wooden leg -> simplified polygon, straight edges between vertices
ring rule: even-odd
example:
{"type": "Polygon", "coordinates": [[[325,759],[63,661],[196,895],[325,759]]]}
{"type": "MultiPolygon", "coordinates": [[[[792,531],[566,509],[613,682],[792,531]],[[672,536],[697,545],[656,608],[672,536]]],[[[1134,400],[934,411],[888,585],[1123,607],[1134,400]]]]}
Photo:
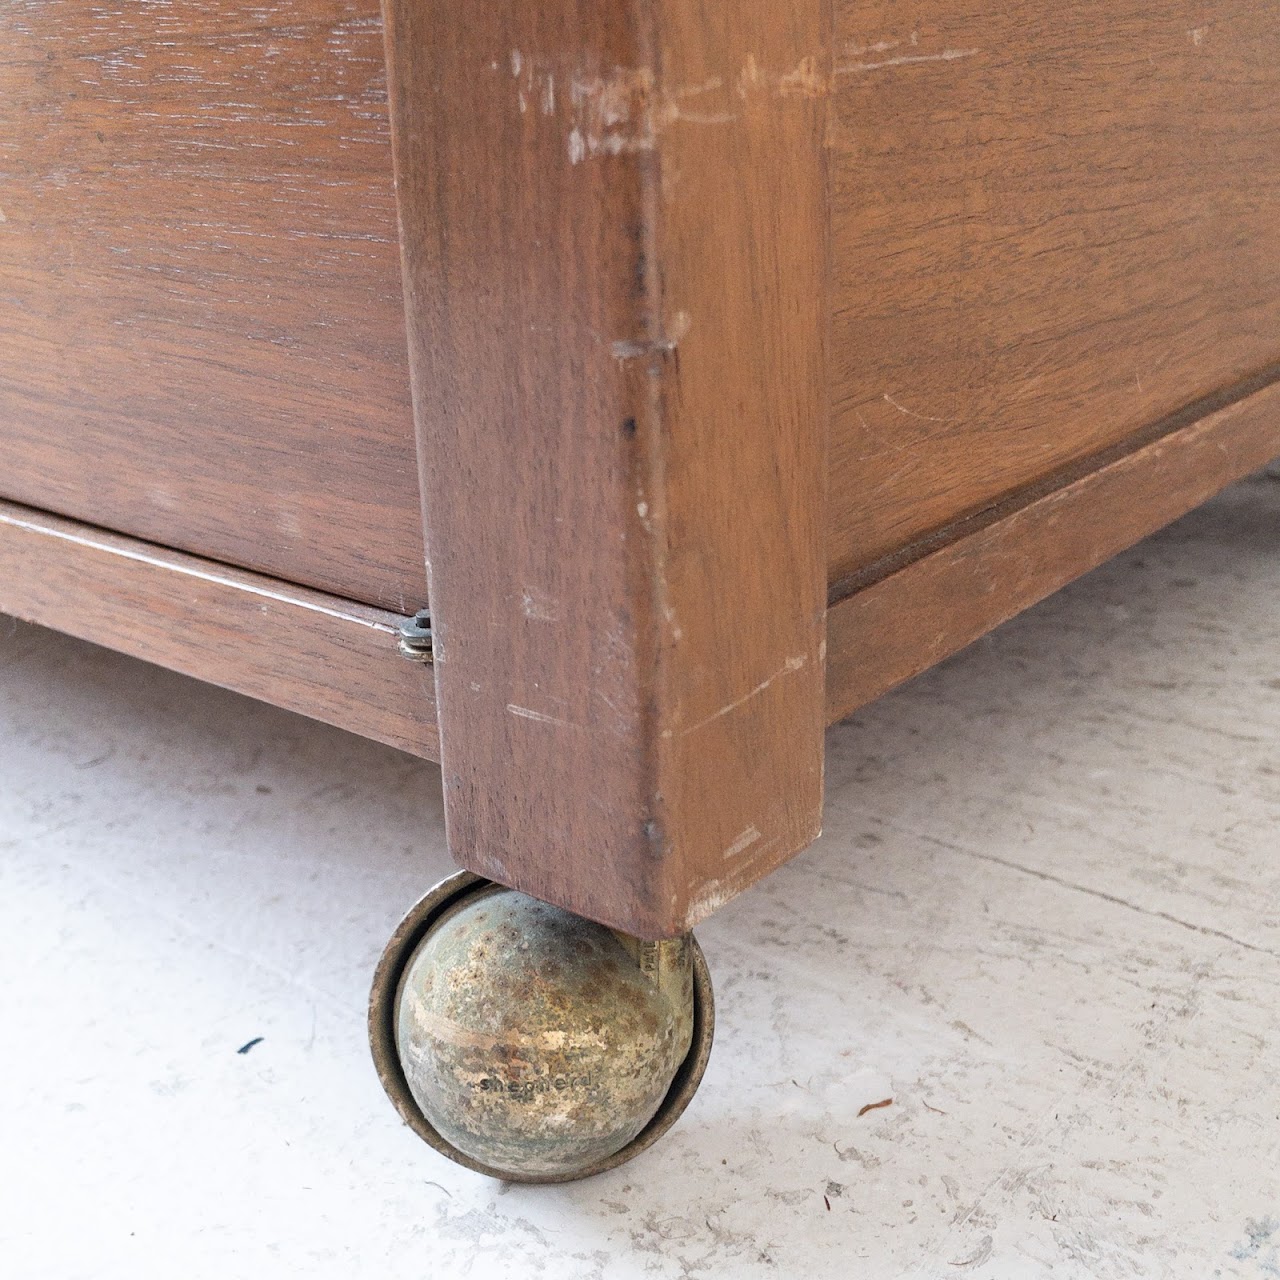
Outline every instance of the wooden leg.
{"type": "Polygon", "coordinates": [[[827,42],[819,0],[707,6],[694,0],[637,0],[626,15],[571,0],[486,5],[463,24],[444,0],[390,0],[387,6],[392,112],[417,431],[423,483],[442,762],[450,846],[463,867],[644,939],[675,937],[814,839],[820,824],[824,703],[826,399],[823,360],[825,256],[824,120],[827,42]]]}

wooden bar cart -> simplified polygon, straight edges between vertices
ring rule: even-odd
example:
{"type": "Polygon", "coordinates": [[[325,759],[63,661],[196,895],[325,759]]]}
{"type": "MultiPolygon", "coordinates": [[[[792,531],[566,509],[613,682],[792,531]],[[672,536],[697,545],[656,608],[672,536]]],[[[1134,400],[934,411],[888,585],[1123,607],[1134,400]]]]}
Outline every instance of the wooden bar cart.
{"type": "Polygon", "coordinates": [[[9,0],[0,19],[0,608],[440,761],[451,851],[466,872],[426,897],[393,940],[375,986],[371,1027],[382,1076],[407,1121],[454,1158],[500,1176],[550,1181],[609,1166],[650,1144],[696,1089],[711,1038],[711,986],[690,929],[815,839],[822,819],[823,729],[1280,454],[1280,28],[1269,8],[1237,0],[1088,2],[929,0],[909,13],[882,0],[481,0],[219,0],[116,4],[9,0]]]}

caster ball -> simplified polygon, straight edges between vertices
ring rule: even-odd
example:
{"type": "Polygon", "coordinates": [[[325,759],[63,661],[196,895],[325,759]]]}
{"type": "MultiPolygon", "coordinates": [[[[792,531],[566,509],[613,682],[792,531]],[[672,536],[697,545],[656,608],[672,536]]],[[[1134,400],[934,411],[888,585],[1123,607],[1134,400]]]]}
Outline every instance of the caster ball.
{"type": "Polygon", "coordinates": [[[710,1046],[713,1004],[705,962],[692,936],[648,944],[522,894],[463,873],[443,883],[417,906],[394,936],[375,979],[370,1019],[374,1056],[384,1083],[402,1115],[432,1146],[471,1168],[513,1181],[565,1182],[616,1166],[651,1144],[682,1112],[700,1081],[710,1046]]]}

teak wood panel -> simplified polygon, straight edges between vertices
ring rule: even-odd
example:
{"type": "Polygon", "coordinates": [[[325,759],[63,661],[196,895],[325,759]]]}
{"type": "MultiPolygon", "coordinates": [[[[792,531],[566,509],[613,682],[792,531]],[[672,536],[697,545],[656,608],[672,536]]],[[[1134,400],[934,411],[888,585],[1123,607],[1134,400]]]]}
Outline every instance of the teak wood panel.
{"type": "Polygon", "coordinates": [[[401,289],[382,33],[377,0],[193,0],[104,6],[71,0],[12,0],[0,7],[0,496],[402,612],[421,606],[425,582],[401,289]]]}
{"type": "Polygon", "coordinates": [[[306,715],[430,759],[439,758],[431,668],[397,656],[399,616],[9,503],[0,501],[0,612],[80,637],[306,715]]]}
{"type": "Polygon", "coordinates": [[[1068,470],[1001,508],[957,525],[931,550],[840,600],[829,611],[827,718],[836,720],[939,662],[1104,561],[1177,518],[1280,454],[1280,366],[1256,378],[1239,398],[1218,396],[1189,406],[1165,422],[1155,424],[1129,448],[1115,449],[1068,470]]]}
{"type": "Polygon", "coordinates": [[[889,0],[837,0],[831,128],[833,241],[832,435],[829,552],[833,585],[903,546],[1260,369],[1280,356],[1280,36],[1274,6],[1235,0],[1121,0],[1065,5],[1053,0],[1017,0],[1004,4],[931,0],[908,10],[889,0]]]}
{"type": "Polygon", "coordinates": [[[822,171],[827,39],[819,0],[777,6],[775,0],[489,3],[466,14],[444,0],[389,0],[388,13],[394,139],[403,231],[411,355],[422,464],[449,847],[464,866],[649,938],[680,931],[808,843],[820,824],[823,690],[825,419],[825,195],[822,171]]]}

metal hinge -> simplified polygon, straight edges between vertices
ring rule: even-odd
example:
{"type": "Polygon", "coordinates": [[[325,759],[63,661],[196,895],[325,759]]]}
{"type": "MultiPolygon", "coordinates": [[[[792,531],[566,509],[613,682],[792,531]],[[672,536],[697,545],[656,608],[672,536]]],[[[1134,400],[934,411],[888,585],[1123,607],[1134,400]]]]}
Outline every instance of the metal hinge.
{"type": "Polygon", "coordinates": [[[403,656],[415,661],[430,663],[433,656],[431,622],[429,610],[420,610],[411,618],[407,619],[401,625],[399,632],[399,649],[403,656]]]}

